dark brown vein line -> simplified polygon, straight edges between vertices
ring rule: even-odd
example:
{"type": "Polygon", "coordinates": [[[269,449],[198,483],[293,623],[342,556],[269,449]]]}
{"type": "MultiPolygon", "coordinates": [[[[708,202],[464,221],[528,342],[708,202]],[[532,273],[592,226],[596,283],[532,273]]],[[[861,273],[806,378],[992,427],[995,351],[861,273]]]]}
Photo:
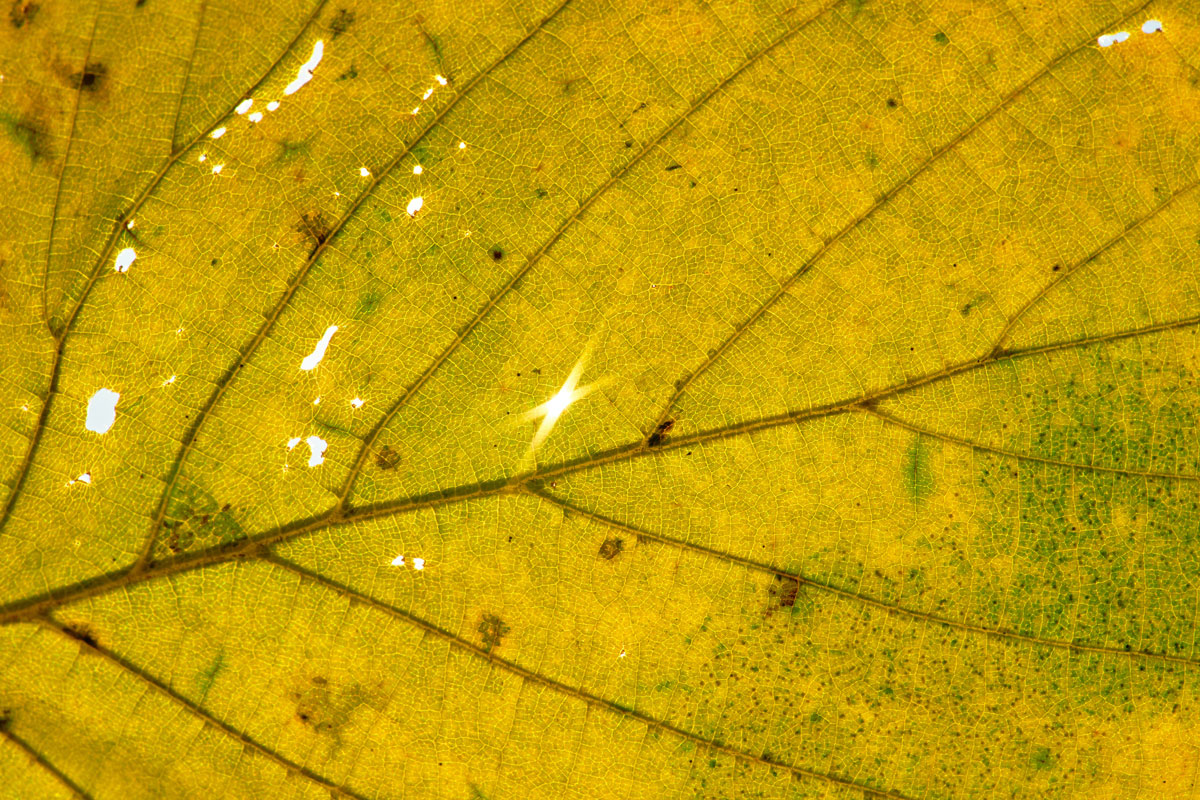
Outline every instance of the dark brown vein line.
{"type": "Polygon", "coordinates": [[[591,707],[618,715],[716,752],[722,753],[740,761],[789,772],[795,777],[817,780],[860,792],[866,797],[887,798],[891,800],[913,800],[895,791],[874,788],[832,773],[825,773],[785,763],[765,755],[757,755],[689,732],[643,713],[529,669],[474,644],[418,616],[382,602],[273,554],[264,557],[267,562],[333,592],[351,602],[382,613],[413,626],[446,642],[451,646],[483,660],[530,683],[535,683],[557,693],[573,698],[591,707]]]}
{"type": "Polygon", "coordinates": [[[526,487],[525,491],[532,496],[546,501],[564,510],[635,537],[652,540],[664,545],[694,552],[723,562],[734,563],[754,571],[764,572],[815,590],[837,596],[854,604],[864,605],[881,610],[890,615],[913,619],[951,629],[969,632],[996,639],[1078,652],[1174,663],[1190,666],[1200,666],[1200,660],[1153,651],[1137,651],[1025,634],[1002,628],[990,628],[948,618],[887,602],[863,593],[848,590],[748,558],[638,528],[580,507],[548,492],[543,488],[526,487]]]}
{"type": "MultiPolygon", "coordinates": [[[[5,527],[26,480],[44,432],[53,401],[57,397],[66,343],[80,312],[108,262],[113,249],[124,231],[126,222],[132,218],[162,181],[168,171],[205,136],[211,125],[200,130],[187,145],[173,153],[135,199],[131,206],[115,220],[113,229],[94,266],[85,287],[60,330],[52,333],[55,341],[55,348],[50,367],[50,384],[30,438],[30,443],[23,458],[11,490],[0,513],[0,532],[5,527]]],[[[327,0],[320,0],[313,13],[305,22],[295,37],[263,74],[244,94],[251,93],[265,82],[304,34],[323,8],[327,0]]],[[[216,119],[220,120],[234,111],[236,101],[216,119]]]]}
{"type": "Polygon", "coordinates": [[[1187,482],[1200,482],[1200,474],[1178,473],[1099,466],[1032,455],[972,441],[968,439],[926,428],[884,411],[873,405],[866,405],[862,409],[887,423],[919,435],[957,446],[1015,460],[1039,463],[1066,469],[1124,476],[1187,482]]]}
{"type": "Polygon", "coordinates": [[[198,44],[203,28],[205,16],[207,12],[208,0],[201,0],[195,34],[193,38],[183,85],[179,93],[173,118],[170,142],[173,149],[175,149],[178,132],[179,121],[181,117],[183,103],[190,83],[195,63],[198,44]]]}
{"type": "Polygon", "coordinates": [[[995,107],[939,148],[915,170],[878,198],[866,212],[853,219],[825,242],[789,276],[769,298],[757,307],[751,315],[737,325],[727,338],[694,370],[686,374],[678,381],[663,410],[643,438],[648,441],[658,427],[667,420],[677,402],[692,383],[720,360],[736,341],[790,291],[793,286],[833,249],[833,247],[871,218],[931,167],[1025,93],[1032,85],[1053,72],[1061,63],[1094,43],[1098,35],[1127,19],[1137,16],[1152,0],[1147,1],[1118,21],[1107,25],[1053,59],[1048,64],[1011,92],[995,107]]]}
{"type": "Polygon", "coordinates": [[[800,24],[786,31],[747,59],[736,69],[704,93],[597,188],[567,217],[541,246],[481,308],[422,373],[403,393],[372,429],[361,447],[339,495],[339,506],[346,507],[354,485],[361,472],[378,437],[394,417],[457,350],[462,343],[495,308],[594,205],[603,196],[619,182],[650,153],[654,151],[688,119],[760,60],[840,4],[843,0],[837,0],[800,24]]]}
{"type": "Polygon", "coordinates": [[[71,152],[75,141],[76,128],[80,107],[85,90],[83,75],[90,61],[101,10],[99,2],[94,17],[83,64],[80,70],[80,83],[76,90],[75,98],[62,167],[59,172],[51,215],[46,257],[42,283],[42,310],[43,322],[54,336],[53,325],[51,321],[48,296],[51,264],[54,251],[54,240],[65,175],[70,165],[71,152]]]}
{"type": "Polygon", "coordinates": [[[650,447],[645,440],[633,445],[629,445],[521,477],[519,482],[524,483],[534,480],[544,480],[652,453],[664,452],[707,442],[724,440],[745,434],[819,418],[851,412],[944,380],[1001,362],[1015,360],[1117,341],[1128,338],[1200,325],[1200,315],[1139,328],[1060,342],[1019,350],[1007,351],[964,362],[853,398],[823,405],[751,420],[686,436],[674,437],[655,447],[650,447]]]}
{"type": "Polygon", "coordinates": [[[306,779],[327,789],[336,797],[342,797],[354,800],[367,800],[364,796],[338,785],[307,768],[293,762],[263,745],[249,735],[236,729],[213,716],[198,705],[175,691],[167,685],[114,652],[98,644],[85,643],[71,633],[58,621],[49,617],[40,617],[38,622],[79,646],[83,651],[96,656],[130,674],[182,708],[203,723],[226,734],[244,747],[253,751],[290,773],[301,775],[306,779]]]}
{"type": "Polygon", "coordinates": [[[139,569],[151,558],[172,495],[182,469],[201,431],[227,389],[272,330],[311,270],[363,204],[390,175],[398,164],[408,156],[477,85],[501,66],[565,9],[571,0],[563,1],[490,65],[470,79],[448,104],[437,112],[417,135],[395,155],[387,165],[375,175],[342,216],[309,255],[253,338],[242,350],[237,360],[217,381],[213,391],[183,437],[179,452],[170,469],[151,529],[138,560],[139,569]]]}
{"type": "Polygon", "coordinates": [[[590,469],[753,432],[814,419],[865,410],[888,398],[999,362],[1091,346],[1154,333],[1200,325],[1200,316],[1140,328],[1052,344],[970,361],[854,398],[671,439],[651,449],[639,441],[530,474],[457,487],[440,492],[350,509],[336,506],[324,515],[297,520],[268,531],[256,537],[187,554],[99,575],[64,587],[0,606],[0,625],[29,620],[65,604],[150,580],[222,563],[260,557],[264,547],[339,525],[360,522],[533,488],[555,478],[590,469]]]}
{"type": "Polygon", "coordinates": [[[1081,261],[1066,269],[1062,270],[1035,295],[1030,298],[1006,323],[997,336],[990,352],[995,353],[1000,351],[1016,326],[1028,313],[1034,307],[1070,276],[1074,275],[1084,267],[1098,259],[1117,244],[1123,241],[1132,233],[1140,228],[1185,195],[1189,194],[1200,185],[1200,178],[1193,181],[1171,195],[1148,213],[1128,223],[1125,228],[1102,244],[1081,261]]]}
{"type": "Polygon", "coordinates": [[[35,764],[55,778],[57,782],[74,794],[79,800],[92,800],[92,796],[85,791],[63,772],[56,767],[49,759],[12,731],[10,722],[6,720],[0,720],[0,738],[6,739],[19,749],[35,764]]]}

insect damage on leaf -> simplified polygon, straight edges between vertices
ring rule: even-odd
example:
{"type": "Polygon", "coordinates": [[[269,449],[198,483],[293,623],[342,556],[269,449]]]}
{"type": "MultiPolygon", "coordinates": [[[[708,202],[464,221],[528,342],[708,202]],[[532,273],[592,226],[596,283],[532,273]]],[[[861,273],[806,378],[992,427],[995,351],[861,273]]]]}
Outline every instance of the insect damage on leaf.
{"type": "Polygon", "coordinates": [[[612,560],[618,556],[624,549],[624,544],[622,539],[617,537],[609,537],[604,540],[599,549],[598,555],[605,560],[612,560]]]}

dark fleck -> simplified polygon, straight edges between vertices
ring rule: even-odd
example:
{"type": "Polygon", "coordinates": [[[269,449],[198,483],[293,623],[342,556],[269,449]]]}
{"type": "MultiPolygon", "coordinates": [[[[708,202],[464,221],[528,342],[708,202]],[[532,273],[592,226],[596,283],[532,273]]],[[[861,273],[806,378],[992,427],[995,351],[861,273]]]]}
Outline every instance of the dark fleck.
{"type": "Polygon", "coordinates": [[[893,98],[888,98],[886,103],[889,108],[897,108],[898,102],[893,98]]]}
{"type": "Polygon", "coordinates": [[[477,629],[482,635],[483,648],[489,653],[502,644],[503,637],[510,632],[510,628],[496,614],[486,613],[481,616],[477,629]]]}
{"type": "Polygon", "coordinates": [[[949,41],[948,36],[944,32],[938,31],[933,37],[934,41],[941,45],[946,45],[949,41]]]}
{"type": "Polygon", "coordinates": [[[341,8],[330,23],[329,28],[331,32],[331,39],[335,40],[349,29],[355,21],[356,15],[353,11],[343,8],[341,8]]]}
{"type": "Polygon", "coordinates": [[[648,438],[647,443],[649,447],[655,447],[661,445],[665,439],[666,435],[673,429],[675,422],[673,419],[668,419],[659,424],[654,432],[648,438]]]}
{"type": "Polygon", "coordinates": [[[349,79],[355,79],[358,75],[356,65],[352,63],[350,67],[338,76],[335,80],[335,82],[349,79]]]}
{"type": "Polygon", "coordinates": [[[504,257],[504,253],[501,249],[497,247],[492,249],[491,254],[492,259],[497,262],[501,261],[504,257]]]}
{"type": "Polygon", "coordinates": [[[9,16],[12,26],[19,29],[28,23],[32,23],[37,14],[40,9],[40,4],[23,0],[14,0],[11,6],[9,16]]]}
{"type": "Polygon", "coordinates": [[[74,73],[70,77],[70,81],[73,88],[80,89],[93,93],[99,91],[107,74],[107,69],[105,65],[99,62],[89,62],[81,72],[74,73]]]}
{"type": "Polygon", "coordinates": [[[677,163],[669,164],[665,169],[665,171],[669,172],[681,169],[681,165],[677,163]]]}
{"type": "Polygon", "coordinates": [[[64,633],[71,638],[93,648],[98,648],[98,642],[95,635],[87,625],[82,623],[72,623],[63,627],[64,633]]]}
{"type": "Polygon", "coordinates": [[[615,537],[609,537],[601,545],[599,549],[599,556],[607,560],[612,560],[623,551],[623,540],[615,537]]]}
{"type": "Polygon", "coordinates": [[[1052,266],[1052,271],[1057,272],[1061,270],[1061,264],[1056,264],[1052,266]]]}

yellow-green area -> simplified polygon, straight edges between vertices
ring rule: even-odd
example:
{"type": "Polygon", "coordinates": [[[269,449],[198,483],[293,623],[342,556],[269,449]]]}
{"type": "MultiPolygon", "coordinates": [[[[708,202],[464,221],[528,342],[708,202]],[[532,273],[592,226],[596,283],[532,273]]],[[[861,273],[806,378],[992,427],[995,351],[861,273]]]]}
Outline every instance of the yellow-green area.
{"type": "Polygon", "coordinates": [[[889,798],[893,800],[1200,797],[1200,173],[1200,7],[1193,1],[1023,3],[981,0],[514,0],[263,0],[5,0],[0,22],[0,798],[514,798],[889,798]],[[110,425],[99,406],[119,394],[110,425]]]}

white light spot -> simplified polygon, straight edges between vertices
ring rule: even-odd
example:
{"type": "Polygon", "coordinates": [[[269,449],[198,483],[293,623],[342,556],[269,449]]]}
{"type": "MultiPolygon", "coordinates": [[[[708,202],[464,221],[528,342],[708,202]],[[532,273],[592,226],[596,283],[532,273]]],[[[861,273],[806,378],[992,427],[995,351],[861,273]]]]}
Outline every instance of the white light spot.
{"type": "Polygon", "coordinates": [[[114,265],[115,270],[122,273],[126,272],[131,264],[136,260],[136,251],[132,248],[124,248],[117,254],[114,265]]]}
{"type": "Polygon", "coordinates": [[[212,174],[217,175],[215,174],[220,174],[223,169],[224,164],[217,164],[212,167],[212,174]]]}
{"type": "Polygon", "coordinates": [[[1122,31],[1113,35],[1113,40],[1119,43],[1126,41],[1129,37],[1129,32],[1122,31]]]}
{"type": "Polygon", "coordinates": [[[314,398],[313,405],[315,406],[320,404],[323,397],[319,396],[315,399],[314,398]]]}
{"type": "Polygon", "coordinates": [[[1103,48],[1110,47],[1113,43],[1113,37],[1108,34],[1104,34],[1099,36],[1097,41],[1099,46],[1103,48]]]}
{"type": "Polygon", "coordinates": [[[198,160],[201,164],[207,160],[207,155],[205,154],[201,154],[198,159],[198,160]]]}
{"type": "Polygon", "coordinates": [[[287,444],[289,450],[293,449],[301,443],[302,439],[299,437],[293,437],[288,440],[288,446],[287,444]]]}
{"type": "Polygon", "coordinates": [[[165,387],[174,383],[177,379],[177,375],[172,375],[164,380],[160,386],[160,387],[165,387]]]}
{"type": "Polygon", "coordinates": [[[242,101],[236,106],[235,111],[238,115],[245,114],[253,104],[253,99],[247,98],[242,101]]]}
{"type": "Polygon", "coordinates": [[[404,555],[398,555],[391,561],[391,565],[401,567],[405,566],[404,555]]]}
{"type": "Polygon", "coordinates": [[[1110,47],[1112,44],[1126,41],[1129,37],[1129,33],[1125,31],[1121,31],[1114,34],[1105,34],[1098,37],[1098,43],[1100,47],[1110,47]]]}
{"type": "Polygon", "coordinates": [[[1141,31],[1145,34],[1150,34],[1162,31],[1162,23],[1156,19],[1149,19],[1141,27],[1141,31]]]}
{"type": "Polygon", "coordinates": [[[410,217],[414,217],[420,211],[423,206],[423,197],[416,197],[409,201],[406,209],[407,213],[410,217]]]}
{"type": "Polygon", "coordinates": [[[226,127],[222,126],[212,131],[210,135],[212,139],[218,139],[222,137],[226,132],[226,127]]]}
{"type": "Polygon", "coordinates": [[[423,167],[419,164],[414,166],[413,171],[413,175],[421,175],[423,172],[423,167]]]}
{"type": "Polygon", "coordinates": [[[371,174],[368,168],[364,167],[360,167],[359,173],[361,177],[369,177],[371,174]]]}
{"type": "Polygon", "coordinates": [[[315,368],[323,359],[329,344],[332,337],[339,329],[337,325],[331,325],[325,331],[322,337],[317,343],[312,353],[303,359],[301,365],[301,369],[305,371],[309,371],[315,368]]]}
{"type": "Polygon", "coordinates": [[[321,465],[324,461],[324,454],[328,447],[327,441],[315,435],[311,435],[305,440],[310,449],[310,457],[308,463],[309,468],[321,465]]]}
{"type": "Polygon", "coordinates": [[[587,396],[599,386],[600,381],[581,387],[577,386],[586,365],[590,349],[590,345],[579,358],[560,390],[549,400],[524,413],[519,419],[526,420],[541,418],[541,423],[531,443],[525,458],[525,465],[529,464],[536,452],[547,438],[561,415],[575,402],[587,396]]]}
{"type": "Polygon", "coordinates": [[[100,434],[108,432],[115,422],[115,408],[120,398],[120,394],[107,388],[101,388],[93,394],[89,401],[85,426],[87,430],[100,434]]]}
{"type": "Polygon", "coordinates": [[[257,123],[261,121],[264,116],[262,112],[255,112],[250,114],[248,118],[252,123],[257,123]]]}
{"type": "Polygon", "coordinates": [[[420,106],[416,106],[410,111],[411,115],[415,116],[419,114],[420,112],[420,106]]]}
{"type": "Polygon", "coordinates": [[[618,654],[618,658],[625,658],[627,654],[626,650],[622,649],[620,653],[618,654]]]}
{"type": "Polygon", "coordinates": [[[448,82],[446,78],[440,74],[434,76],[439,85],[446,86],[448,82]]]}
{"type": "Polygon", "coordinates": [[[426,90],[423,95],[422,100],[426,100],[433,94],[434,90],[432,87],[426,90]]]}
{"type": "Polygon", "coordinates": [[[280,105],[279,101],[270,101],[267,105],[267,110],[272,112],[278,109],[280,105]]]}
{"type": "Polygon", "coordinates": [[[91,484],[91,479],[90,472],[85,472],[78,476],[78,477],[67,482],[66,486],[71,486],[77,483],[91,484]]]}
{"type": "Polygon", "coordinates": [[[424,569],[425,564],[425,560],[422,558],[413,558],[413,568],[419,571],[424,569]]]}
{"type": "Polygon", "coordinates": [[[133,219],[129,219],[126,224],[126,228],[127,230],[131,230],[134,228],[135,222],[133,219]]]}
{"type": "Polygon", "coordinates": [[[465,141],[460,141],[459,146],[458,144],[458,149],[462,150],[466,149],[467,145],[466,145],[465,141]]]}
{"type": "Polygon", "coordinates": [[[323,55],[323,41],[319,40],[315,42],[312,55],[308,61],[300,67],[297,77],[285,88],[284,95],[292,95],[310,81],[313,76],[313,72],[320,62],[323,55]]]}
{"type": "Polygon", "coordinates": [[[350,402],[353,408],[360,408],[364,405],[364,401],[359,397],[354,397],[350,402]]]}

